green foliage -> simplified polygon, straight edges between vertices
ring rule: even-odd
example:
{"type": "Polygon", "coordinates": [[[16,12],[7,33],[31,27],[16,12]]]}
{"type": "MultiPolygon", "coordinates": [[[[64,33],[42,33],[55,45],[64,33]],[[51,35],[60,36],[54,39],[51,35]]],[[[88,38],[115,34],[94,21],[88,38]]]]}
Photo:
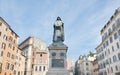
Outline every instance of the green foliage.
{"type": "Polygon", "coordinates": [[[90,51],[88,55],[86,55],[84,54],[79,56],[79,60],[81,60],[85,57],[90,57],[88,56],[93,57],[94,55],[94,53],[90,51]]]}
{"type": "Polygon", "coordinates": [[[94,53],[90,51],[88,55],[92,57],[94,56],[94,53]]]}

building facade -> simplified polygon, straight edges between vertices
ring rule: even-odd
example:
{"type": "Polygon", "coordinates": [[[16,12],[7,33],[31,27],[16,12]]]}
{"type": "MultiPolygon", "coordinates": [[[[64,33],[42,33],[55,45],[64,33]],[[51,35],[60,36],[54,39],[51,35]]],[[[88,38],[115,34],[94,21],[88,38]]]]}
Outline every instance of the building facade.
{"type": "Polygon", "coordinates": [[[74,61],[73,59],[67,59],[67,62],[66,67],[68,71],[70,74],[71,75],[75,74],[74,73],[74,64],[75,66],[74,61]]]}
{"type": "Polygon", "coordinates": [[[99,75],[120,75],[120,64],[119,66],[120,62],[120,8],[116,9],[115,13],[112,15],[110,19],[104,27],[102,28],[101,33],[102,41],[96,48],[98,61],[99,67],[99,75]]]}
{"type": "Polygon", "coordinates": [[[92,70],[92,75],[98,75],[99,71],[98,63],[97,56],[96,59],[93,61],[92,62],[93,69],[92,70]]]}
{"type": "Polygon", "coordinates": [[[76,74],[74,75],[93,75],[93,71],[94,67],[92,63],[96,58],[95,56],[90,56],[86,55],[88,56],[83,55],[85,56],[80,56],[76,63],[76,72],[75,70],[76,74]]]}
{"type": "Polygon", "coordinates": [[[33,75],[46,75],[46,73],[48,70],[48,54],[46,50],[37,50],[35,51],[34,52],[34,57],[35,55],[34,59],[34,63],[33,64],[34,70],[32,74],[33,75]]]}
{"type": "Polygon", "coordinates": [[[46,46],[45,42],[44,42],[39,39],[32,36],[29,37],[19,45],[20,49],[22,49],[23,56],[24,54],[26,58],[25,67],[25,75],[45,75],[47,70],[48,70],[48,52],[46,50],[46,46]]]}
{"type": "Polygon", "coordinates": [[[18,48],[18,38],[19,38],[17,34],[13,31],[9,25],[4,19],[0,17],[0,75],[16,75],[19,71],[20,73],[18,75],[24,75],[24,63],[25,57],[21,54],[21,50],[19,49],[18,48]],[[21,68],[17,70],[17,67],[15,67],[16,65],[15,63],[19,63],[19,60],[18,62],[16,61],[17,59],[17,55],[18,53],[20,58],[21,56],[21,60],[22,64],[19,65],[19,68],[21,68]],[[22,74],[21,73],[22,71],[22,74]]]}
{"type": "Polygon", "coordinates": [[[25,61],[26,59],[24,55],[21,55],[22,51],[18,48],[17,53],[16,51],[16,55],[15,64],[14,62],[15,66],[14,64],[15,69],[13,75],[24,75],[25,73],[25,61]]]}

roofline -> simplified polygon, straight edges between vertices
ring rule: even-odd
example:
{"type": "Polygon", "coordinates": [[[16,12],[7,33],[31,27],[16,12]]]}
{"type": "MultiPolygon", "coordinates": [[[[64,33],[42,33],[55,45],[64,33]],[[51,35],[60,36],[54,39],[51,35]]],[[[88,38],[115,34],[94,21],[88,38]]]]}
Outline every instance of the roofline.
{"type": "Polygon", "coordinates": [[[33,36],[29,36],[29,37],[19,44],[18,46],[20,46],[24,43],[31,38],[33,38],[33,36]]]}
{"type": "Polygon", "coordinates": [[[97,48],[101,46],[103,42],[102,42],[94,49],[97,50],[97,48]]]}
{"type": "Polygon", "coordinates": [[[114,17],[114,15],[118,13],[120,11],[120,7],[118,7],[115,11],[114,13],[107,22],[102,28],[100,31],[102,35],[103,32],[105,28],[106,30],[106,28],[110,22],[114,17]]]}
{"type": "MultiPolygon", "coordinates": [[[[21,52],[20,55],[26,58],[25,55],[24,56],[21,52]]],[[[17,46],[18,50],[20,50],[22,53],[22,50],[18,47],[17,46]]]]}
{"type": "Polygon", "coordinates": [[[18,37],[19,37],[17,33],[15,33],[8,23],[1,17],[0,18],[5,24],[6,25],[7,25],[12,32],[18,37]]]}

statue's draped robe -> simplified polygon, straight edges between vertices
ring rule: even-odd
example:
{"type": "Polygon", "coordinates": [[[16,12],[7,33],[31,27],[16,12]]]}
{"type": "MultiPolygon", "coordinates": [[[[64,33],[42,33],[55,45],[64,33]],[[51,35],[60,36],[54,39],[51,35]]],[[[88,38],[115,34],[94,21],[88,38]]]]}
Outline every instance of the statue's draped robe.
{"type": "Polygon", "coordinates": [[[53,42],[63,42],[64,40],[64,25],[62,24],[64,24],[61,20],[59,17],[56,21],[57,22],[59,22],[54,24],[54,29],[53,42]]]}

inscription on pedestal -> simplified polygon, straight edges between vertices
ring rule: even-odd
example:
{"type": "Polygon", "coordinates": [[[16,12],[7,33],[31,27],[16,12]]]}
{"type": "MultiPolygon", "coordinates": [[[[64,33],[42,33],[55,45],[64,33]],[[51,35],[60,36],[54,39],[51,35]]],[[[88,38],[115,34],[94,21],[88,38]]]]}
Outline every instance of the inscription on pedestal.
{"type": "Polygon", "coordinates": [[[52,59],[52,67],[55,68],[64,68],[64,59],[52,59]]]}

